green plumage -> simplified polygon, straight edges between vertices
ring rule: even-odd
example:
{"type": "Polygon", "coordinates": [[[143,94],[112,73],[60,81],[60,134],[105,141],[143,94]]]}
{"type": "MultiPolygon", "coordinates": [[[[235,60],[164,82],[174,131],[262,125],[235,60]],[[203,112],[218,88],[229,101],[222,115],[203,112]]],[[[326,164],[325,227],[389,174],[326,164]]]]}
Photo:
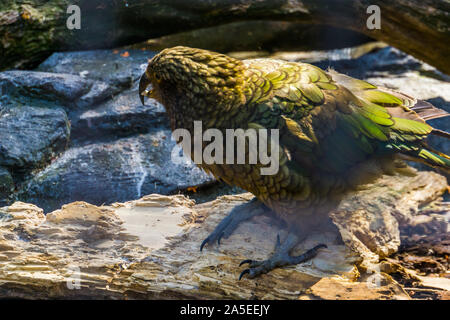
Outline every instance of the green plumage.
{"type": "MultiPolygon", "coordinates": [[[[298,138],[296,142],[289,138],[282,138],[287,144],[289,149],[298,149],[303,151],[298,156],[302,164],[311,163],[309,170],[313,172],[322,171],[334,173],[338,175],[350,170],[358,164],[371,158],[398,153],[402,153],[414,160],[423,161],[431,166],[449,169],[448,160],[444,154],[437,155],[428,149],[424,140],[434,130],[420,116],[407,106],[414,106],[415,102],[408,97],[404,100],[369,83],[333,72],[327,73],[311,65],[300,63],[285,63],[268,59],[263,61],[259,60],[246,62],[249,70],[260,68],[261,63],[271,64],[277,69],[267,74],[266,79],[273,82],[272,109],[278,108],[282,110],[281,115],[288,123],[293,122],[301,124],[306,122],[311,124],[315,132],[322,137],[312,149],[307,134],[301,131],[300,126],[289,125],[285,126],[288,132],[298,138]],[[290,102],[289,107],[282,107],[284,102],[290,102]]],[[[252,99],[253,104],[259,101],[252,99]]],[[[295,155],[297,150],[291,150],[295,155]]],[[[445,115],[440,111],[439,116],[445,115]]],[[[255,84],[250,82],[250,86],[255,84]]]]}
{"type": "MultiPolygon", "coordinates": [[[[240,61],[224,55],[202,50],[183,47],[176,47],[163,51],[150,62],[145,75],[153,85],[153,96],[165,105],[173,128],[186,128],[191,130],[193,120],[202,120],[207,127],[221,130],[253,127],[280,130],[280,170],[275,176],[260,176],[259,171],[260,165],[232,165],[200,165],[203,169],[230,184],[237,185],[253,193],[263,202],[282,216],[300,212],[298,208],[309,208],[320,203],[331,194],[365,182],[382,174],[397,154],[445,170],[450,170],[449,157],[429,148],[426,143],[427,136],[436,132],[425,120],[448,115],[441,110],[403,94],[331,71],[327,72],[306,63],[296,63],[270,59],[261,59],[240,61]]],[[[447,133],[439,132],[441,136],[448,137],[447,133]]]]}

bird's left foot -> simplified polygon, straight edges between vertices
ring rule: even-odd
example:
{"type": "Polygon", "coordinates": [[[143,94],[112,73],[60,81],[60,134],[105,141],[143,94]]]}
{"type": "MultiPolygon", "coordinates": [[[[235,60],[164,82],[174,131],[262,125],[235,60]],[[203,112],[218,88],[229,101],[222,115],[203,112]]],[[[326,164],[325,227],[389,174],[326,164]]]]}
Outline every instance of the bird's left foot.
{"type": "Polygon", "coordinates": [[[300,255],[294,256],[289,255],[289,252],[296,246],[300,238],[293,233],[289,233],[287,238],[282,244],[278,235],[274,254],[268,259],[263,261],[247,260],[242,261],[239,266],[246,264],[248,264],[250,268],[243,270],[238,279],[241,280],[246,273],[248,278],[254,278],[259,275],[267,273],[276,268],[288,265],[295,265],[304,262],[313,258],[317,255],[319,249],[328,247],[324,244],[320,244],[300,255]]]}
{"type": "Polygon", "coordinates": [[[255,198],[247,203],[234,207],[226,218],[223,219],[215,229],[202,243],[200,247],[200,252],[206,244],[213,244],[215,241],[219,246],[221,238],[228,238],[238,226],[242,222],[248,220],[254,216],[262,214],[268,210],[264,205],[255,198]]]}

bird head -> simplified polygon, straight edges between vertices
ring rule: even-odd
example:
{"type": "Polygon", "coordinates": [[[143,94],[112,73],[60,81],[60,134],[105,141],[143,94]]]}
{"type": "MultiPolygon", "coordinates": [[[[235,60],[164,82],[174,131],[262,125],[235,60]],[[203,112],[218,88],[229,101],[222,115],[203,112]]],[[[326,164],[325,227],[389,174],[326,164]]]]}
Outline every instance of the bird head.
{"type": "Polygon", "coordinates": [[[175,95],[185,97],[194,101],[204,100],[217,105],[222,104],[236,103],[236,100],[244,101],[243,86],[244,76],[243,78],[244,65],[242,61],[217,53],[205,50],[180,46],[169,48],[162,51],[150,60],[145,72],[140,79],[139,88],[139,92],[142,103],[144,103],[144,97],[151,97],[166,105],[169,97],[175,95]],[[151,90],[147,89],[151,86],[151,90]]]}

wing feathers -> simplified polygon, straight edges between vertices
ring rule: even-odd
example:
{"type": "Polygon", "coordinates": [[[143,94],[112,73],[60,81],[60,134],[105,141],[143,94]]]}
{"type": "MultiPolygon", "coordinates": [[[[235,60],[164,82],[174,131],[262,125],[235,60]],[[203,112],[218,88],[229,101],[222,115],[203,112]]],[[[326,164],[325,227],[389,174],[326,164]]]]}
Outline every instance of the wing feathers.
{"type": "Polygon", "coordinates": [[[250,101],[255,104],[270,101],[265,108],[272,117],[282,117],[284,121],[273,123],[282,123],[286,134],[282,139],[296,163],[320,168],[327,171],[343,173],[357,164],[374,156],[401,153],[433,166],[444,167],[449,166],[448,156],[428,148],[425,143],[425,138],[430,134],[450,138],[449,133],[432,128],[426,121],[450,115],[448,113],[435,107],[429,103],[386,88],[378,88],[370,83],[331,71],[327,72],[309,64],[274,61],[271,68],[261,72],[259,61],[250,63],[257,70],[250,71],[252,76],[248,81],[248,85],[253,87],[249,91],[252,96],[250,101]],[[313,135],[319,139],[311,139],[313,135]],[[264,81],[258,78],[263,77],[264,81]]]}

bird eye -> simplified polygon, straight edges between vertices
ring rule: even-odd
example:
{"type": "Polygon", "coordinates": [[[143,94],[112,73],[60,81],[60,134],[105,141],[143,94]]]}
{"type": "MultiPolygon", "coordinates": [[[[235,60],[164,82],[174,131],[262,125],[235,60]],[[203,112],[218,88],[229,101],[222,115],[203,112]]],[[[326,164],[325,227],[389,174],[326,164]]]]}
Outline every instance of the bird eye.
{"type": "Polygon", "coordinates": [[[155,73],[155,75],[154,75],[156,80],[159,81],[161,80],[161,76],[157,73],[155,73]]]}

